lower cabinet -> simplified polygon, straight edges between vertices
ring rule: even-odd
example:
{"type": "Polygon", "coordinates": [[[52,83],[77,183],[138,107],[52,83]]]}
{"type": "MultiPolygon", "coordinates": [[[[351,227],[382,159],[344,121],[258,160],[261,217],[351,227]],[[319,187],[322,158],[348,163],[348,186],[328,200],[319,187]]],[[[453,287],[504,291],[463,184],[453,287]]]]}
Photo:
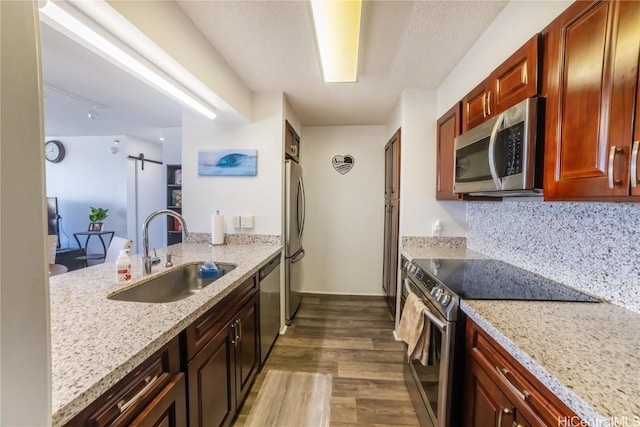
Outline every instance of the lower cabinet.
{"type": "Polygon", "coordinates": [[[472,321],[467,320],[465,345],[466,345],[464,392],[463,423],[464,427],[475,426],[479,427],[492,426],[514,427],[555,426],[568,424],[579,425],[579,419],[573,412],[490,337],[472,321]]]}
{"type": "Polygon", "coordinates": [[[66,425],[71,426],[83,426],[92,427],[133,425],[138,426],[155,426],[178,427],[186,426],[186,395],[184,375],[180,370],[179,339],[176,337],[81,412],[66,425]]]}
{"type": "Polygon", "coordinates": [[[125,426],[148,427],[213,427],[230,425],[250,389],[260,367],[260,329],[258,279],[254,275],[190,325],[178,336],[173,339],[70,421],[66,426],[81,427],[125,426]]]}
{"type": "Polygon", "coordinates": [[[189,423],[190,427],[213,427],[230,425],[239,407],[248,393],[260,367],[259,316],[259,295],[255,286],[255,277],[238,288],[237,295],[231,297],[231,301],[223,306],[233,308],[224,312],[219,310],[217,306],[201,317],[203,322],[197,321],[185,331],[187,343],[197,341],[196,334],[211,336],[209,341],[199,346],[202,348],[188,361],[187,368],[189,423]],[[217,321],[212,321],[212,315],[217,317],[217,321]],[[244,292],[253,288],[255,292],[244,292]],[[207,330],[202,325],[210,325],[207,330]]]}

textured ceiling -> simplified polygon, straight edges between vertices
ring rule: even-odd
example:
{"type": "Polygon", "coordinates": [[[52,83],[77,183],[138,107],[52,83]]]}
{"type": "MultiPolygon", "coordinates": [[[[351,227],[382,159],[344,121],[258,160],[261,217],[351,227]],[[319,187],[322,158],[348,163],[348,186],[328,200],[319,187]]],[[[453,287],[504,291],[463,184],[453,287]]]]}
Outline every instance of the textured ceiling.
{"type": "MultiPolygon", "coordinates": [[[[313,36],[310,9],[307,1],[202,1],[188,0],[178,4],[252,91],[283,91],[303,125],[342,125],[383,124],[388,121],[403,88],[435,89],[473,44],[478,37],[508,2],[500,1],[364,1],[358,83],[325,84],[322,79],[313,36]]],[[[154,141],[167,129],[181,125],[181,106],[125,72],[48,27],[42,24],[43,75],[45,83],[105,106],[95,121],[87,119],[87,104],[48,90],[45,101],[45,134],[50,135],[106,135],[127,134],[154,141]]]]}
{"type": "Polygon", "coordinates": [[[252,91],[280,90],[285,92],[293,109],[305,125],[383,124],[388,120],[403,88],[435,89],[473,44],[478,37],[507,3],[490,1],[365,1],[364,6],[359,79],[357,83],[325,84],[322,79],[313,36],[310,9],[306,1],[181,1],[180,6],[252,91]]]}

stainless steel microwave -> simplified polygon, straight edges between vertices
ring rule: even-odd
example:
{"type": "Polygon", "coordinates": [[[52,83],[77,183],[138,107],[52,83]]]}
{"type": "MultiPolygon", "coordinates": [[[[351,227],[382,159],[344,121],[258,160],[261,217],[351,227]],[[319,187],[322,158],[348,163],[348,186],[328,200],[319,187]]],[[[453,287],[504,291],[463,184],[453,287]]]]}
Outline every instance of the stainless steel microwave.
{"type": "Polygon", "coordinates": [[[542,195],[542,175],[543,157],[542,144],[539,140],[543,134],[541,109],[543,100],[538,98],[529,98],[457,137],[455,144],[454,192],[474,195],[515,196],[542,195]]]}

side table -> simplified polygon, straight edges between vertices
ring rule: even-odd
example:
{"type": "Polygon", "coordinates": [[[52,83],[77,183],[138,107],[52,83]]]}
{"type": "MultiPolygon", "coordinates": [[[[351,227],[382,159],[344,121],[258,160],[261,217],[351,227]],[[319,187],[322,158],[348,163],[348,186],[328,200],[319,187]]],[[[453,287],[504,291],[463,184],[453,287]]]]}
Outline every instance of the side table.
{"type": "Polygon", "coordinates": [[[89,231],[85,232],[80,232],[74,233],[74,237],[77,243],[79,248],[83,250],[84,254],[83,256],[76,257],[76,260],[84,261],[85,267],[88,267],[88,260],[97,261],[103,260],[106,257],[107,247],[110,243],[114,235],[114,231],[89,231]],[[103,249],[102,253],[87,253],[87,250],[90,238],[96,235],[99,239],[103,249]],[[79,237],[86,237],[83,246],[79,237]],[[109,236],[106,244],[103,236],[109,236]]]}

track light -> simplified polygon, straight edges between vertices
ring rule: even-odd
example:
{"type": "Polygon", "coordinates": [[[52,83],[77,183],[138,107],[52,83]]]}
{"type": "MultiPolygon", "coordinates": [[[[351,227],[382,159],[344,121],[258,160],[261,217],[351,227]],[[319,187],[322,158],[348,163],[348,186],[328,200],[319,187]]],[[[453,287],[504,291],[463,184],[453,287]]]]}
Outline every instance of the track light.
{"type": "Polygon", "coordinates": [[[89,110],[87,115],[89,119],[93,120],[97,119],[98,113],[98,112],[95,106],[91,106],[91,107],[89,110]]]}

